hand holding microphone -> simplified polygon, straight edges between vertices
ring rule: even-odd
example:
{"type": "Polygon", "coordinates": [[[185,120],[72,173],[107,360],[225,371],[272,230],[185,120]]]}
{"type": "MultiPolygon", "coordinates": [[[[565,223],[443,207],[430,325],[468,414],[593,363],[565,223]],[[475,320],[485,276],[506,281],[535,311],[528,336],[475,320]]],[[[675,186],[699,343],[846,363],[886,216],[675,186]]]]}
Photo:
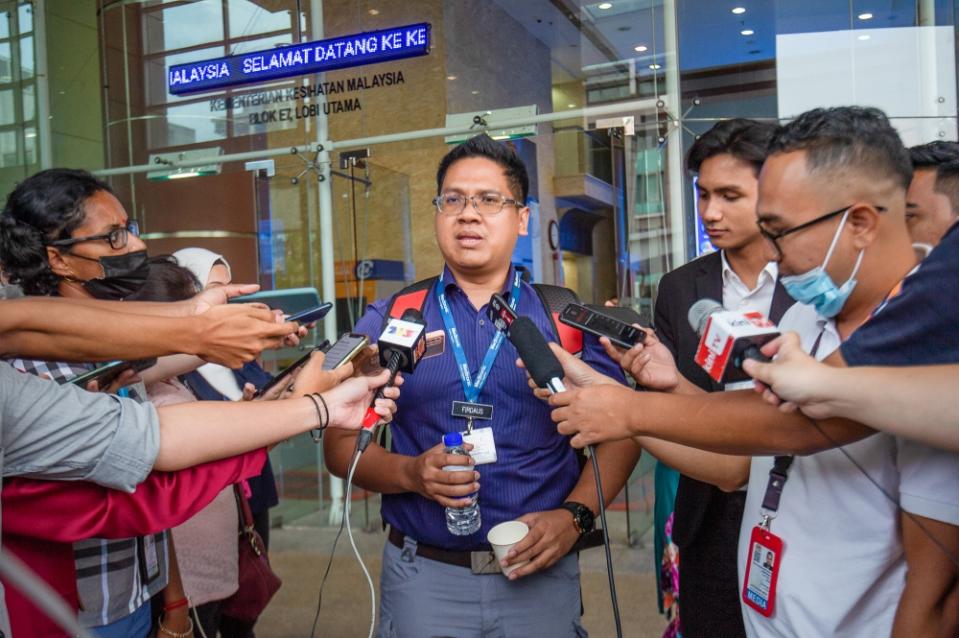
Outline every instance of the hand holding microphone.
{"type": "Polygon", "coordinates": [[[743,361],[749,358],[766,363],[770,359],[761,353],[761,347],[779,335],[778,328],[758,312],[740,312],[728,311],[719,303],[710,299],[702,299],[690,306],[688,318],[691,327],[701,337],[694,360],[717,382],[723,384],[748,380],[750,376],[742,370],[743,361]]]}
{"type": "Polygon", "coordinates": [[[426,324],[419,310],[410,308],[404,312],[401,319],[390,318],[385,329],[378,341],[380,361],[388,377],[383,390],[378,394],[362,419],[362,430],[357,441],[357,449],[361,452],[367,448],[373,437],[373,430],[380,422],[380,414],[374,409],[376,400],[383,398],[385,390],[394,386],[399,372],[412,373],[426,351],[426,324]]]}

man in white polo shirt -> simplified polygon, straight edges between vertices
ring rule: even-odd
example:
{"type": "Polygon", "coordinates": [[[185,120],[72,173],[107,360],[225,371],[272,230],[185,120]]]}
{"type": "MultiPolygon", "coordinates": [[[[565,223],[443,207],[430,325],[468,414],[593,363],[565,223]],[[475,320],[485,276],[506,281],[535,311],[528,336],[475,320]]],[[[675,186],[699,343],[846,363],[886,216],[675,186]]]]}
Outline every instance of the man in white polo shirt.
{"type": "MultiPolygon", "coordinates": [[[[551,398],[559,430],[581,445],[630,436],[655,437],[725,454],[713,454],[675,444],[668,464],[728,487],[728,476],[742,476],[743,464],[749,464],[749,486],[740,538],[740,581],[744,585],[742,613],[749,636],[955,636],[956,614],[947,602],[956,591],[959,544],[959,456],[880,434],[848,420],[832,419],[814,423],[797,414],[783,414],[751,392],[690,396],[626,393],[606,385],[579,388],[551,398]],[[773,552],[772,569],[765,566],[767,552],[773,552]]],[[[899,283],[916,264],[905,226],[905,191],[912,173],[907,153],[885,116],[875,109],[841,108],[808,112],[778,131],[760,175],[758,214],[760,226],[780,264],[781,282],[800,303],[786,313],[779,327],[800,333],[804,347],[824,359],[897,293],[899,283]]],[[[888,348],[909,348],[914,344],[891,341],[888,348]]]]}

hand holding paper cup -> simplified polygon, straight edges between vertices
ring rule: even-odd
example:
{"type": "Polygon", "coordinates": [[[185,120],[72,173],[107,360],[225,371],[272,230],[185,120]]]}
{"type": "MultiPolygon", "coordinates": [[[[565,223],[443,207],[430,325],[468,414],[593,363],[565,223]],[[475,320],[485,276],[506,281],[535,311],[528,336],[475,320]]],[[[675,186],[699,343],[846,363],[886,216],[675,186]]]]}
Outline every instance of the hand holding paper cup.
{"type": "MultiPolygon", "coordinates": [[[[497,563],[505,559],[511,548],[522,540],[529,533],[529,527],[521,521],[506,521],[495,526],[487,533],[487,539],[492,547],[497,563]]],[[[513,571],[526,564],[528,560],[501,568],[506,577],[513,571]]]]}

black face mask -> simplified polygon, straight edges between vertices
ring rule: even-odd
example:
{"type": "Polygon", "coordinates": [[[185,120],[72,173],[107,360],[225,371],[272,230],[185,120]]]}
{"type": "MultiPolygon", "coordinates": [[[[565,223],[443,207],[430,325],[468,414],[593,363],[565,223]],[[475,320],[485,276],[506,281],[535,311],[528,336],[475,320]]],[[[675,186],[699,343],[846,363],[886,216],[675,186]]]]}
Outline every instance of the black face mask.
{"type": "MultiPolygon", "coordinates": [[[[122,300],[137,292],[145,285],[149,272],[148,254],[146,250],[140,250],[121,255],[100,257],[97,261],[103,269],[104,277],[100,279],[93,279],[83,282],[83,286],[93,297],[103,300],[122,300]]],[[[77,256],[86,259],[90,258],[77,256]]]]}

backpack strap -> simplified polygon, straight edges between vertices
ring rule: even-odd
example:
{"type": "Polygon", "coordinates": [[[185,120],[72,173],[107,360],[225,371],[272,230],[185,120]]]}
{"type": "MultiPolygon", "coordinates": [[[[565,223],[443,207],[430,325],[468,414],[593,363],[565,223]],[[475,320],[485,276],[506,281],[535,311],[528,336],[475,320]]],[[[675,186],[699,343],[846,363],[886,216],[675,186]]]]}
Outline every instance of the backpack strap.
{"type": "Polygon", "coordinates": [[[434,276],[411,284],[394,295],[388,307],[381,330],[385,330],[386,324],[390,318],[400,319],[405,311],[412,308],[422,312],[428,294],[439,277],[434,276]]]}
{"type": "Polygon", "coordinates": [[[536,291],[544,307],[551,318],[556,332],[560,340],[560,345],[568,352],[577,356],[581,354],[583,347],[583,334],[581,330],[559,322],[559,316],[569,303],[581,303],[575,292],[565,287],[539,283],[533,283],[533,287],[536,291]]]}

